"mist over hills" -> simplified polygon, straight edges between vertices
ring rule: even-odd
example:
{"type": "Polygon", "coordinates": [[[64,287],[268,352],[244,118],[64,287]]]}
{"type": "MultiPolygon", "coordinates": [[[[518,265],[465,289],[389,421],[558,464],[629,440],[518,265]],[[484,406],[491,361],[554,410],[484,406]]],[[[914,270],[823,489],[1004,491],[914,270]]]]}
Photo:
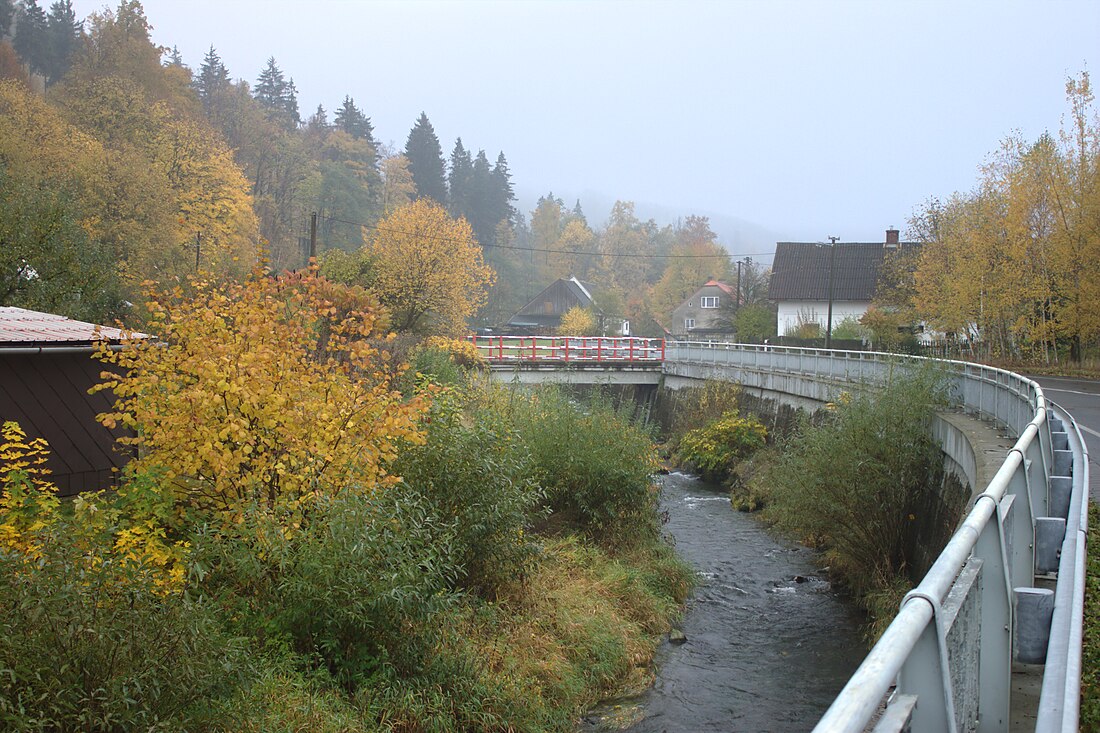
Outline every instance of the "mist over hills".
{"type": "MultiPolygon", "coordinates": [[[[734,259],[750,256],[755,260],[770,265],[777,241],[786,241],[799,238],[796,233],[780,233],[756,222],[736,216],[697,209],[690,209],[645,201],[634,201],[636,216],[643,221],[653,219],[659,226],[672,225],[690,215],[706,216],[720,243],[734,259]]],[[[617,198],[604,193],[590,190],[574,191],[567,188],[552,189],[554,196],[561,199],[567,209],[572,209],[578,199],[590,226],[599,229],[605,224],[617,198]]],[[[529,220],[539,197],[547,195],[548,190],[536,190],[521,183],[516,186],[516,207],[529,220]]]]}

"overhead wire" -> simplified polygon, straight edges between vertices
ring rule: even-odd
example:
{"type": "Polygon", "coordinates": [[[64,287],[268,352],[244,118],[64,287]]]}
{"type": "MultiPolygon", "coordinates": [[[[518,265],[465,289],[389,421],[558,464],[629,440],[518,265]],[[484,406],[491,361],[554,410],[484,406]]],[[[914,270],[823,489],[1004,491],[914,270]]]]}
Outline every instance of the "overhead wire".
{"type": "MultiPolygon", "coordinates": [[[[716,254],[710,255],[694,254],[622,253],[542,248],[495,244],[485,244],[479,243],[481,247],[509,250],[597,257],[663,259],[712,259],[719,258],[768,257],[773,256],[774,252],[716,254]]],[[[352,221],[326,215],[318,215],[322,219],[381,232],[410,236],[463,245],[467,241],[445,236],[421,233],[352,221]]]]}

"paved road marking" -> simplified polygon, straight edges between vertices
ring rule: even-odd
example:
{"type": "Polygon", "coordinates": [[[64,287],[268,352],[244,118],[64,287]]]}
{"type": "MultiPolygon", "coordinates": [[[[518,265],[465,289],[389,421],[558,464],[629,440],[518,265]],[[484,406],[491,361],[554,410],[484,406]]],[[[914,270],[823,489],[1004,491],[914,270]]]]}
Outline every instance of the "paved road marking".
{"type": "Polygon", "coordinates": [[[1045,392],[1055,392],[1070,393],[1075,394],[1095,397],[1100,396],[1100,394],[1093,392],[1086,392],[1074,390],[1062,389],[1047,387],[1042,389],[1045,392]]]}
{"type": "Polygon", "coordinates": [[[1077,425],[1079,429],[1092,435],[1096,437],[1100,438],[1100,432],[1096,431],[1079,423],[1077,425]]]}

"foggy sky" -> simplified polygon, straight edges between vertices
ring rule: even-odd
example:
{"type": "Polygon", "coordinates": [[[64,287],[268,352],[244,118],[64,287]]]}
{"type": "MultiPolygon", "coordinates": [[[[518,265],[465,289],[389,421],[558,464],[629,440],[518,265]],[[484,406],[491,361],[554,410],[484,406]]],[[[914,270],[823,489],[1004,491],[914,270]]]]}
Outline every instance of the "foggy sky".
{"type": "MultiPolygon", "coordinates": [[[[348,93],[373,121],[377,138],[400,149],[419,112],[427,112],[447,156],[459,135],[468,150],[505,151],[525,213],[549,189],[571,205],[579,196],[593,225],[602,224],[614,199],[636,200],[639,213],[663,223],[693,213],[710,214],[723,243],[736,254],[754,252],[774,239],[820,241],[833,234],[845,241],[880,241],[887,226],[901,227],[921,201],[972,187],[981,163],[1013,129],[1030,138],[1058,129],[1065,108],[1064,79],[1084,69],[1097,70],[1100,2],[564,2],[362,2],[262,0],[143,0],[155,43],[178,46],[186,64],[196,71],[212,43],[234,77],[254,81],[270,55],[296,84],[303,119],[321,103],[331,114],[348,93]]],[[[80,17],[104,6],[102,0],[74,0],[80,17]]]]}

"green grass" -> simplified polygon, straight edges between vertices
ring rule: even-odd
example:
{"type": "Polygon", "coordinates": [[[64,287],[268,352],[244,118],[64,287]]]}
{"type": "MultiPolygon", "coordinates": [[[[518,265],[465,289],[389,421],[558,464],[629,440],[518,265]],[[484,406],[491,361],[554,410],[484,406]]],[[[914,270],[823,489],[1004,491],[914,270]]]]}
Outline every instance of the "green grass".
{"type": "MultiPolygon", "coordinates": [[[[1080,731],[1100,731],[1100,548],[1090,548],[1087,559],[1082,670],[1081,679],[1081,702],[1080,731]]],[[[1089,524],[1093,527],[1100,526],[1100,505],[1089,502],[1089,524]]]]}

